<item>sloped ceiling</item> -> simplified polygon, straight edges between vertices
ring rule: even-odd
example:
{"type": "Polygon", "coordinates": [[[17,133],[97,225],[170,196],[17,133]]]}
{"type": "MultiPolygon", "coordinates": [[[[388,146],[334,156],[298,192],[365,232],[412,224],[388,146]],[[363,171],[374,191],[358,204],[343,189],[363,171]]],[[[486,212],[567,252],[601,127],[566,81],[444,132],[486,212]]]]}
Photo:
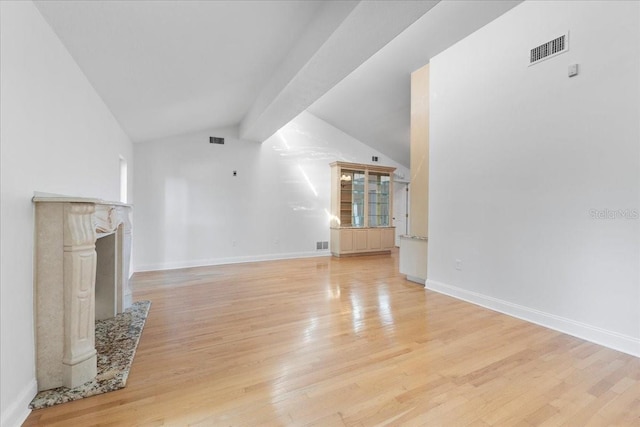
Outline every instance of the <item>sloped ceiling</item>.
{"type": "MultiPolygon", "coordinates": [[[[489,1],[457,1],[441,1],[428,12],[313,104],[308,111],[409,168],[410,154],[409,138],[410,122],[410,73],[428,63],[431,58],[485,25],[521,2],[501,0],[489,1]]],[[[473,65],[469,64],[472,73],[473,65]]]]}
{"type": "Polygon", "coordinates": [[[519,2],[511,1],[315,1],[311,0],[253,1],[53,1],[35,1],[38,8],[132,140],[138,142],[210,128],[238,126],[242,137],[261,142],[305,109],[404,164],[408,165],[409,73],[427,62],[430,57],[490,21],[519,2]]]}

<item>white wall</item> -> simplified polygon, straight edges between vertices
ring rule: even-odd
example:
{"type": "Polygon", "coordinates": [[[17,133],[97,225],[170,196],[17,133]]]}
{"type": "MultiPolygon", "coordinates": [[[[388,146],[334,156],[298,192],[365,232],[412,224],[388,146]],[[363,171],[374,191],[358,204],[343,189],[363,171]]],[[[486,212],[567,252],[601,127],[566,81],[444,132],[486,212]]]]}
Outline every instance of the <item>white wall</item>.
{"type": "Polygon", "coordinates": [[[407,169],[309,113],[303,113],[262,144],[238,139],[236,129],[218,129],[143,143],[135,144],[136,173],[134,186],[136,195],[136,227],[134,235],[134,269],[138,271],[282,258],[324,255],[329,251],[316,251],[316,241],[329,241],[330,177],[330,162],[337,160],[371,163],[371,156],[379,155],[379,164],[399,167],[399,171],[408,176],[407,169]],[[225,145],[209,144],[209,136],[225,137],[225,145]]]}
{"type": "Polygon", "coordinates": [[[2,95],[0,99],[1,203],[0,213],[1,233],[1,375],[1,426],[18,425],[28,413],[27,405],[36,392],[33,329],[33,259],[34,219],[31,199],[35,191],[114,199],[119,198],[119,155],[126,157],[130,171],[133,165],[131,143],[62,44],[31,2],[17,2],[1,1],[0,6],[0,78],[2,95]]]}
{"type": "Polygon", "coordinates": [[[640,2],[571,1],[567,2],[525,2],[431,60],[431,154],[428,273],[428,287],[640,356],[640,203],[640,2]],[[528,68],[528,50],[570,30],[570,51],[528,68]],[[592,210],[629,210],[630,218],[595,219],[592,210]],[[580,74],[570,79],[567,74],[569,64],[579,63],[580,74]],[[455,259],[462,260],[462,270],[455,270],[455,259]]]}

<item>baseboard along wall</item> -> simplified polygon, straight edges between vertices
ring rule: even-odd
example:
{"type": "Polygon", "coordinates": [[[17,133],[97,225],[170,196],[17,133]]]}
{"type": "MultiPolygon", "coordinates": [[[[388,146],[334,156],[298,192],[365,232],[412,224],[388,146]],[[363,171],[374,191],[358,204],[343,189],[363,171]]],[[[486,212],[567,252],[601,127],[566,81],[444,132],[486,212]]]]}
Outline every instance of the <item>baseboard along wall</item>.
{"type": "Polygon", "coordinates": [[[640,358],[640,339],[635,338],[555,315],[474,292],[440,282],[427,279],[424,288],[462,300],[545,327],[619,351],[635,356],[640,358]]]}

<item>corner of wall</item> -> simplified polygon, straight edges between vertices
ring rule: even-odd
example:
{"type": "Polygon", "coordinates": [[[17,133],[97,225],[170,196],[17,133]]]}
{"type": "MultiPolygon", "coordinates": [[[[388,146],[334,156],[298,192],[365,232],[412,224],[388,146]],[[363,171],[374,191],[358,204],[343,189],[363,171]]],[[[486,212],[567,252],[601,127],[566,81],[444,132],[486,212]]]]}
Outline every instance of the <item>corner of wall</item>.
{"type": "Polygon", "coordinates": [[[34,377],[23,390],[19,392],[14,400],[5,411],[3,411],[0,423],[0,427],[16,427],[21,425],[26,420],[30,413],[29,404],[33,398],[37,393],[37,383],[35,377],[34,377]]]}

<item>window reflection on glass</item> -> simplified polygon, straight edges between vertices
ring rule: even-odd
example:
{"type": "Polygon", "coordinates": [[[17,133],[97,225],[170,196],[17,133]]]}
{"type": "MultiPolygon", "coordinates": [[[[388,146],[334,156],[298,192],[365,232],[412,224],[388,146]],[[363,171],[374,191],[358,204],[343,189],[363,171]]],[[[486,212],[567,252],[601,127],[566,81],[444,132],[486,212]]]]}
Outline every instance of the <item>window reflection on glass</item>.
{"type": "Polygon", "coordinates": [[[344,227],[364,227],[364,196],[365,176],[364,171],[348,170],[342,170],[340,181],[341,191],[340,204],[340,224],[344,227]]]}
{"type": "Polygon", "coordinates": [[[385,227],[390,225],[390,215],[389,204],[390,198],[389,194],[390,190],[390,176],[385,173],[369,172],[368,187],[369,227],[385,227]]]}

